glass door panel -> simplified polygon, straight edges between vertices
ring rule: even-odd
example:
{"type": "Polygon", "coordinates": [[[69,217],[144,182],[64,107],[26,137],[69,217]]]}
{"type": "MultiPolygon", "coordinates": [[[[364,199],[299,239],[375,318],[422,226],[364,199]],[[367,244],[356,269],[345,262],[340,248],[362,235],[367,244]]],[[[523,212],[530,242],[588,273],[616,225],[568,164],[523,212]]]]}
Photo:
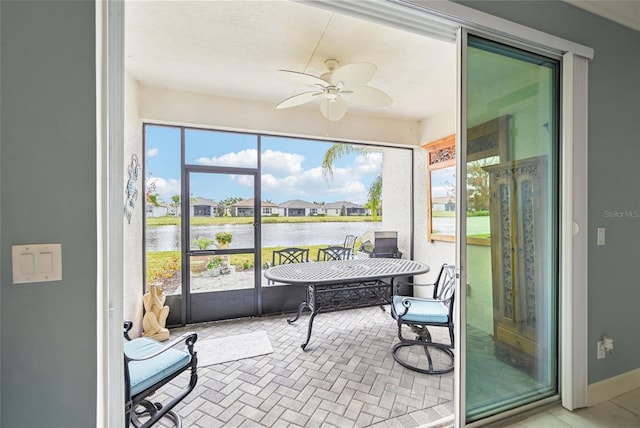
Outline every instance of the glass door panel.
{"type": "Polygon", "coordinates": [[[189,275],[184,287],[188,290],[188,323],[251,315],[255,314],[255,289],[256,281],[254,272],[256,232],[255,199],[255,174],[228,173],[214,167],[187,167],[186,185],[189,202],[187,207],[184,203],[187,219],[184,236],[188,237],[184,245],[189,275]]]}
{"type": "Polygon", "coordinates": [[[468,289],[465,305],[466,331],[465,396],[467,423],[553,395],[557,393],[558,199],[558,61],[470,35],[467,46],[466,160],[459,168],[466,179],[466,210],[462,213],[468,239],[460,246],[466,257],[466,282],[468,289]]]}

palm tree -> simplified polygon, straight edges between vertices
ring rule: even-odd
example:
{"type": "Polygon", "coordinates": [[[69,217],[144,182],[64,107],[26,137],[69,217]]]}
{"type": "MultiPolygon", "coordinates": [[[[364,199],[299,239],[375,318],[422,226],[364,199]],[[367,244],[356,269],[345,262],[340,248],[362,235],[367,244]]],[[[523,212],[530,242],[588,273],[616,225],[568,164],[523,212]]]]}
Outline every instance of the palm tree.
{"type": "Polygon", "coordinates": [[[147,198],[148,198],[148,202],[155,206],[159,206],[160,205],[159,198],[158,200],[159,196],[157,193],[151,193],[153,194],[149,194],[147,198]]]}
{"type": "Polygon", "coordinates": [[[382,197],[382,176],[378,175],[371,184],[368,193],[369,200],[368,201],[368,207],[371,211],[372,219],[373,221],[377,221],[378,217],[378,210],[381,208],[380,205],[382,197]]]}
{"type": "MultiPolygon", "coordinates": [[[[323,176],[327,181],[333,178],[333,166],[337,160],[346,155],[354,153],[361,153],[366,155],[371,150],[367,147],[362,147],[345,144],[335,143],[326,152],[323,159],[322,166],[323,176]]],[[[372,220],[377,222],[377,214],[381,205],[382,193],[382,177],[380,173],[371,184],[368,193],[369,200],[366,205],[372,211],[372,220]]]]}

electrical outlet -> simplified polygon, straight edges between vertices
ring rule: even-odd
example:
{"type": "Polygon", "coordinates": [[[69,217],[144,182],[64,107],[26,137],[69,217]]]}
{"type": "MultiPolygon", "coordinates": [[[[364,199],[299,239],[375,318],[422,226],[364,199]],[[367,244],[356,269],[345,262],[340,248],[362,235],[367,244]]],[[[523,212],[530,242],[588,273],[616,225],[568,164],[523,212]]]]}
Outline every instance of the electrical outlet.
{"type": "Polygon", "coordinates": [[[603,340],[601,340],[597,342],[597,359],[602,359],[606,357],[606,351],[603,340]]]}

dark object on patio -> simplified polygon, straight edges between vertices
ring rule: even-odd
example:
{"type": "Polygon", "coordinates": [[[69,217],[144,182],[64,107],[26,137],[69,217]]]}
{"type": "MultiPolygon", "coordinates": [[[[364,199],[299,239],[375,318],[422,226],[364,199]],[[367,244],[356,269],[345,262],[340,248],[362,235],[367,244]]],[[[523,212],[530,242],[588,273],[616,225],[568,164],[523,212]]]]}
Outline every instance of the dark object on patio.
{"type": "Polygon", "coordinates": [[[351,249],[349,248],[337,246],[330,246],[330,247],[318,249],[317,261],[345,260],[351,259],[351,249]]]}
{"type": "Polygon", "coordinates": [[[194,333],[188,333],[166,344],[161,343],[153,339],[142,337],[134,339],[130,339],[129,332],[133,325],[131,321],[124,321],[124,336],[126,340],[124,346],[125,398],[125,427],[131,426],[145,428],[150,427],[167,414],[174,422],[177,428],[182,427],[181,418],[171,409],[182,400],[195,388],[197,381],[197,354],[193,349],[198,336],[194,333]],[[176,396],[166,403],[154,403],[149,401],[149,397],[162,387],[187,370],[191,370],[189,382],[176,396]],[[178,345],[184,345],[187,349],[179,349],[178,345]]]}
{"type": "Polygon", "coordinates": [[[422,286],[434,286],[432,298],[409,297],[396,294],[395,289],[391,307],[393,316],[397,321],[399,342],[392,346],[392,357],[401,365],[409,369],[426,374],[440,374],[447,373],[453,370],[454,327],[453,316],[456,274],[455,266],[444,263],[434,284],[411,284],[415,290],[422,286]],[[415,345],[422,347],[427,360],[427,369],[409,363],[398,355],[398,351],[404,347],[415,345]],[[450,344],[434,342],[429,327],[447,327],[449,331],[450,344]],[[408,326],[417,335],[413,340],[402,335],[402,326],[408,326]]]}
{"type": "Polygon", "coordinates": [[[272,263],[270,267],[284,264],[297,263],[309,262],[309,249],[305,249],[292,247],[293,248],[287,248],[280,250],[274,250],[272,257],[272,263]]]}
{"type": "Polygon", "coordinates": [[[362,236],[362,242],[360,250],[362,253],[367,254],[372,258],[401,258],[402,254],[398,249],[397,231],[376,231],[372,233],[368,232],[362,236]]]}

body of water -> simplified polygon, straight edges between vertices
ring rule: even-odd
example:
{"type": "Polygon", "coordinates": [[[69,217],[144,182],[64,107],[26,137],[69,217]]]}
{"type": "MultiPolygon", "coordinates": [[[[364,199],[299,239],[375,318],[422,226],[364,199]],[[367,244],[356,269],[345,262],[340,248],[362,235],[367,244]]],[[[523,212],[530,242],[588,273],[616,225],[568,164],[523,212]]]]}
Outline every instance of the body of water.
{"type": "MultiPolygon", "coordinates": [[[[342,244],[347,234],[359,236],[370,230],[381,230],[381,223],[363,222],[329,222],[325,223],[286,223],[262,224],[262,247],[284,247],[310,245],[321,245],[342,244]]],[[[191,232],[192,241],[200,237],[207,237],[213,240],[216,233],[221,231],[232,232],[233,240],[230,248],[254,248],[254,227],[250,225],[217,225],[215,226],[202,226],[192,227],[191,232]]],[[[146,243],[147,251],[153,252],[158,251],[173,251],[180,250],[180,226],[154,226],[146,229],[146,243]]],[[[209,249],[216,248],[214,243],[209,249]]]]}

